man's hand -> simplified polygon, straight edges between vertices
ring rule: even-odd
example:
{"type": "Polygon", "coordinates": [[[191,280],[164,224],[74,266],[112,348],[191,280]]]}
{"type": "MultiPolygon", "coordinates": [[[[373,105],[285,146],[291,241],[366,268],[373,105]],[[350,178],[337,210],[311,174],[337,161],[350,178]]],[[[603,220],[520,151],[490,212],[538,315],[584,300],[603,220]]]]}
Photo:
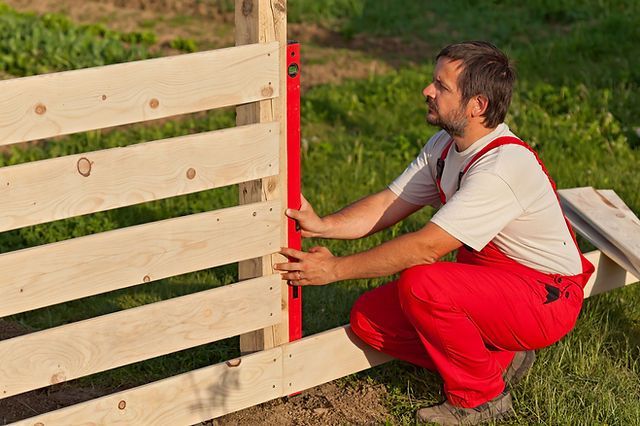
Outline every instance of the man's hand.
{"type": "Polygon", "coordinates": [[[300,210],[288,209],[285,212],[288,217],[297,221],[301,229],[301,235],[306,238],[311,237],[322,237],[327,227],[323,219],[318,216],[311,205],[301,193],[301,206],[300,210]]]}
{"type": "Polygon", "coordinates": [[[322,285],[337,281],[338,277],[336,268],[339,258],[334,256],[326,247],[317,246],[310,249],[308,253],[288,248],[282,248],[280,253],[289,258],[296,260],[286,263],[275,264],[274,269],[287,272],[281,273],[283,280],[288,280],[290,284],[303,286],[310,285],[322,285]]]}

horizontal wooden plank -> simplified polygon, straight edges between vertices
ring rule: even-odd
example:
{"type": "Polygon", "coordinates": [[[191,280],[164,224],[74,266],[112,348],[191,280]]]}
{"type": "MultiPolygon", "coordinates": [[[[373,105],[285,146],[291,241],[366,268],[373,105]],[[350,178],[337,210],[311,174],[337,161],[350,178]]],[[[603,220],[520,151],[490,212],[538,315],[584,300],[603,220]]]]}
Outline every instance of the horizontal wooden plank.
{"type": "Polygon", "coordinates": [[[631,272],[632,273],[637,273],[634,265],[629,260],[623,252],[614,245],[604,236],[590,225],[568,206],[564,206],[565,215],[574,228],[576,232],[580,234],[612,260],[616,262],[623,269],[631,272]]]}
{"type": "Polygon", "coordinates": [[[273,122],[239,127],[117,148],[0,168],[0,232],[31,225],[219,187],[278,174],[278,152],[279,124],[273,122]]]}
{"type": "Polygon", "coordinates": [[[611,259],[603,252],[596,250],[585,253],[585,257],[595,266],[596,270],[584,288],[584,296],[585,298],[618,288],[639,282],[639,277],[634,276],[631,272],[627,271],[611,259]]]}
{"type": "Polygon", "coordinates": [[[602,196],[609,202],[619,209],[632,221],[640,226],[640,220],[635,214],[615,192],[614,190],[608,189],[597,189],[596,191],[602,196]]]}
{"type": "Polygon", "coordinates": [[[390,356],[377,351],[364,343],[354,334],[349,326],[340,327],[283,345],[283,386],[289,394],[313,387],[369,368],[393,360],[390,356]]]}
{"type": "Polygon", "coordinates": [[[254,353],[234,360],[198,370],[38,416],[16,423],[23,426],[36,424],[93,425],[128,424],[165,425],[193,424],[261,403],[330,381],[388,361],[393,359],[368,347],[352,333],[349,326],[343,326],[268,350],[254,353]]]}
{"type": "Polygon", "coordinates": [[[620,209],[592,187],[562,189],[559,194],[564,204],[609,242],[620,250],[633,268],[634,273],[640,272],[640,220],[628,209],[620,209]]]}
{"type": "Polygon", "coordinates": [[[0,81],[0,146],[8,144],[131,123],[273,98],[279,96],[279,79],[278,42],[248,45],[182,55],[0,81]]]}
{"type": "Polygon", "coordinates": [[[65,408],[15,423],[22,426],[47,425],[165,425],[170,426],[194,424],[267,401],[282,396],[282,348],[275,348],[267,351],[258,352],[235,361],[207,367],[160,381],[65,408]]]}
{"type": "Polygon", "coordinates": [[[0,316],[8,315],[159,279],[273,253],[279,250],[281,218],[280,201],[276,200],[218,210],[131,227],[2,254],[0,258],[0,316]]]}
{"type": "Polygon", "coordinates": [[[58,383],[233,336],[275,324],[280,320],[280,274],[268,276],[143,306],[7,340],[0,342],[0,398],[58,383]]]}

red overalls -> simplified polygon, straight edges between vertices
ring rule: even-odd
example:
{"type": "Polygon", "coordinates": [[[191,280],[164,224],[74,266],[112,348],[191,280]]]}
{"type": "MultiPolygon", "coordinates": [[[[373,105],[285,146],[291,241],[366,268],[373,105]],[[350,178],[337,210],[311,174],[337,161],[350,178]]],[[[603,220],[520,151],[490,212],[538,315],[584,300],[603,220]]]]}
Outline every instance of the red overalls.
{"type": "MultiPolygon", "coordinates": [[[[565,276],[543,273],[518,263],[505,255],[491,242],[478,253],[462,246],[458,251],[457,262],[440,262],[412,267],[402,272],[398,280],[388,283],[364,294],[355,302],[351,314],[351,327],[359,337],[374,348],[398,358],[440,373],[444,383],[444,390],[449,402],[460,407],[475,407],[496,397],[506,386],[501,376],[512,360],[515,351],[539,349],[555,343],[573,328],[581,308],[583,299],[583,289],[594,270],[593,265],[580,253],[583,273],[573,276],[565,276]]],[[[490,143],[475,156],[460,174],[460,178],[487,151],[505,144],[518,144],[532,151],[555,191],[556,187],[538,156],[527,144],[514,137],[501,137],[490,143]]],[[[447,201],[440,185],[440,178],[446,156],[451,146],[451,142],[442,153],[437,182],[443,204],[447,201]]],[[[576,238],[567,222],[571,235],[576,238]]]]}

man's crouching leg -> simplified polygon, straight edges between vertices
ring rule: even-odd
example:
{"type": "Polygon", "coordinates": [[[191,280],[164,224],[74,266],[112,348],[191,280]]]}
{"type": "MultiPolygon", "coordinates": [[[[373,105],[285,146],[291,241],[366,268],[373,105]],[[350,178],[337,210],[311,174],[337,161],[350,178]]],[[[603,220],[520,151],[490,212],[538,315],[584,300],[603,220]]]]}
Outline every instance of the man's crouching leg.
{"type": "Polygon", "coordinates": [[[407,321],[401,308],[398,296],[398,281],[393,281],[365,293],[358,298],[352,307],[350,321],[352,329],[357,336],[369,345],[378,350],[394,357],[434,371],[435,366],[428,356],[412,324],[407,321]]]}
{"type": "MultiPolygon", "coordinates": [[[[403,272],[398,282],[398,295],[401,308],[408,322],[412,325],[429,357],[442,377],[447,401],[440,405],[419,410],[417,414],[419,420],[450,424],[473,424],[490,419],[502,418],[512,413],[511,396],[505,389],[502,373],[504,369],[503,362],[509,362],[510,358],[503,360],[497,358],[488,348],[482,331],[473,320],[473,313],[469,312],[465,303],[460,303],[462,299],[473,297],[473,291],[466,293],[469,286],[483,286],[482,281],[474,283],[477,279],[465,265],[446,262],[414,267],[403,272]]],[[[486,306],[485,311],[477,315],[494,315],[499,316],[499,312],[491,313],[492,306],[486,306]]]]}

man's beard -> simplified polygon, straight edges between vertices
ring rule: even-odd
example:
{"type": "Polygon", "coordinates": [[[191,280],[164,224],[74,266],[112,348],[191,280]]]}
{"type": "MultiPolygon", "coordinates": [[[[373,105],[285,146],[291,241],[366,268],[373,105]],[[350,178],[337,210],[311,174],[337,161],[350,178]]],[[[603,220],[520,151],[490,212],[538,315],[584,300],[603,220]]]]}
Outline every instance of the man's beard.
{"type": "Polygon", "coordinates": [[[451,112],[448,117],[443,117],[439,112],[431,97],[427,97],[427,103],[429,108],[429,112],[434,112],[436,116],[434,119],[428,113],[426,119],[429,124],[437,126],[443,129],[451,136],[464,136],[464,131],[468,123],[468,121],[464,114],[464,110],[462,107],[457,110],[451,112]]]}

